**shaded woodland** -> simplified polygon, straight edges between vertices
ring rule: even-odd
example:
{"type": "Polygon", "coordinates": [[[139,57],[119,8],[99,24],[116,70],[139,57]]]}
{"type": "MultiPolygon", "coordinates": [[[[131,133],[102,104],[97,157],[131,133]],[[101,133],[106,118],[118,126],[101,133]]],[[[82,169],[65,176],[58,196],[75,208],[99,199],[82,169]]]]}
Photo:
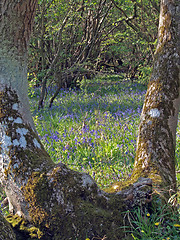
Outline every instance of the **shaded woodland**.
{"type": "MultiPolygon", "coordinates": [[[[149,1],[152,7],[148,7],[140,1],[126,1],[123,9],[123,2],[107,1],[81,1],[78,7],[73,4],[67,5],[63,2],[57,1],[50,2],[40,1],[38,12],[40,20],[35,19],[36,24],[40,23],[40,33],[41,38],[37,41],[32,37],[30,50],[28,47],[38,1],[34,0],[8,1],[2,0],[0,7],[0,105],[0,135],[1,139],[0,158],[0,183],[5,192],[9,206],[9,215],[5,218],[0,212],[0,235],[2,240],[40,239],[44,240],[91,239],[137,239],[131,232],[127,232],[125,227],[132,226],[129,213],[136,209],[144,219],[157,211],[161,206],[168,206],[164,214],[177,215],[176,224],[172,223],[170,229],[168,223],[173,219],[161,215],[160,222],[152,222],[156,226],[162,223],[163,227],[162,235],[169,239],[164,229],[168,228],[171,235],[178,240],[178,224],[176,162],[175,156],[176,142],[176,133],[180,103],[180,76],[179,72],[180,46],[180,1],[161,0],[159,17],[158,38],[155,54],[152,54],[156,33],[153,40],[149,38],[154,34],[146,29],[145,14],[154,14],[158,9],[155,1],[149,1]],[[122,73],[132,81],[138,76],[140,68],[144,71],[153,59],[153,66],[152,72],[148,85],[140,120],[135,161],[133,171],[126,181],[120,181],[106,191],[102,190],[88,173],[75,171],[69,168],[63,163],[53,161],[41,142],[35,127],[30,109],[28,98],[27,73],[27,61],[29,65],[29,80],[31,85],[40,86],[41,90],[39,101],[39,108],[43,107],[49,84],[55,83],[57,90],[50,100],[50,107],[60,88],[70,86],[89,78],[88,74],[96,71],[122,73]],[[112,45],[111,41],[115,39],[114,34],[119,27],[124,35],[128,30],[135,33],[138,39],[127,46],[126,56],[119,52],[120,58],[112,49],[121,43],[125,43],[124,38],[119,42],[112,45]],[[64,12],[58,31],[50,27],[45,24],[52,4],[55,8],[63,6],[64,12]],[[32,70],[33,57],[37,57],[35,68],[36,72],[32,70]],[[110,16],[114,21],[111,25],[111,29],[104,28],[110,26],[110,16]],[[169,200],[174,196],[173,204],[169,205],[169,200]],[[39,55],[32,51],[32,47],[38,50],[39,55]],[[74,25],[71,21],[71,17],[76,20],[74,25]],[[47,30],[51,30],[52,34],[47,35],[47,30]],[[141,51],[137,46],[140,40],[141,51]],[[35,76],[40,72],[39,79],[35,76]],[[87,19],[82,23],[81,18],[87,19]],[[67,36],[63,35],[65,29],[67,36]],[[30,53],[28,61],[28,48],[30,53]],[[116,19],[116,14],[121,17],[116,19]],[[136,59],[131,62],[135,55],[136,59]],[[53,46],[48,49],[49,44],[53,46]]],[[[146,231],[138,228],[142,234],[146,231]]],[[[58,19],[58,15],[53,19],[58,19]]],[[[47,22],[51,21],[50,17],[47,22]]]]}
{"type": "Polygon", "coordinates": [[[150,73],[156,45],[157,41],[157,35],[159,11],[159,1],[155,0],[151,1],[136,1],[132,0],[124,1],[109,1],[105,0],[81,1],[49,1],[43,0],[39,2],[35,20],[35,24],[29,51],[29,81],[33,81],[33,84],[41,86],[41,96],[39,102],[39,108],[43,107],[46,96],[48,85],[57,84],[57,90],[51,99],[49,105],[51,106],[58,93],[61,88],[78,87],[81,82],[92,78],[98,74],[113,73],[122,74],[127,78],[132,80],[139,77],[143,78],[146,83],[150,73]]]}

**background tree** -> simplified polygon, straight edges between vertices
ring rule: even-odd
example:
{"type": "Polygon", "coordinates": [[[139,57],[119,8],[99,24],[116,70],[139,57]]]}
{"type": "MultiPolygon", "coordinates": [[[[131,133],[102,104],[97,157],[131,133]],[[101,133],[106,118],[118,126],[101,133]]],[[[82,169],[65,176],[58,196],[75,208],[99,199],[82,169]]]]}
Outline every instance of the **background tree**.
{"type": "MultiPolygon", "coordinates": [[[[153,73],[148,90],[142,115],[142,121],[140,127],[137,155],[134,172],[128,188],[128,183],[122,191],[116,187],[114,193],[106,193],[99,189],[94,181],[88,174],[72,171],[62,164],[55,165],[45,151],[34,128],[27,102],[26,73],[26,54],[31,25],[36,5],[36,1],[25,0],[16,2],[9,0],[9,4],[1,3],[1,23],[0,27],[1,37],[0,59],[1,65],[0,73],[1,81],[1,92],[0,96],[1,110],[0,120],[1,132],[1,156],[0,160],[1,168],[0,179],[8,198],[11,212],[16,215],[8,218],[13,225],[35,237],[47,239],[58,239],[85,238],[87,233],[90,238],[96,236],[106,236],[111,239],[121,239],[125,234],[120,227],[124,225],[124,211],[140,204],[146,205],[151,201],[152,181],[161,188],[168,187],[175,191],[174,152],[175,142],[174,138],[176,126],[179,101],[179,38],[179,12],[180,8],[179,1],[161,0],[161,8],[158,45],[156,53],[153,73]],[[169,178],[165,178],[164,172],[169,174],[169,178]],[[28,220],[35,226],[29,225],[28,220]],[[140,176],[153,178],[140,178],[140,176]]],[[[166,191],[170,195],[171,191],[166,191]]]]}
{"type": "Polygon", "coordinates": [[[29,65],[29,80],[36,85],[41,85],[41,96],[39,102],[39,108],[43,107],[43,103],[46,96],[46,92],[49,85],[56,84],[56,91],[50,102],[50,106],[61,88],[77,86],[83,79],[91,78],[101,71],[103,73],[112,73],[125,74],[125,77],[131,78],[132,80],[141,74],[145,80],[150,72],[150,67],[152,63],[154,46],[157,38],[157,30],[159,9],[157,0],[151,1],[137,1],[135,4],[134,1],[104,1],[100,0],[86,1],[82,0],[72,1],[58,1],[39,1],[35,24],[34,33],[30,44],[29,65]]]}

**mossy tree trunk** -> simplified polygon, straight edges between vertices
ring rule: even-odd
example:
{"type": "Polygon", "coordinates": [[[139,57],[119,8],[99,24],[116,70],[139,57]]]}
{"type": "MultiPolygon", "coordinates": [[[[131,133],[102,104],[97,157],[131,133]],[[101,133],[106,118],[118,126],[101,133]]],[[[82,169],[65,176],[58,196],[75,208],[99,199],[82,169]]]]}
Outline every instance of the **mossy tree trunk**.
{"type": "Polygon", "coordinates": [[[180,1],[161,0],[161,4],[160,17],[158,35],[158,45],[155,54],[155,59],[152,73],[148,87],[141,117],[141,122],[139,128],[136,157],[134,170],[132,178],[136,179],[140,176],[148,177],[154,180],[160,188],[160,193],[165,196],[169,197],[176,192],[175,156],[176,136],[176,130],[179,110],[180,102],[180,94],[179,96],[180,88],[180,1]]]}
{"type": "MultiPolygon", "coordinates": [[[[179,1],[162,1],[161,18],[159,32],[159,44],[157,50],[154,70],[145,102],[140,128],[136,162],[133,177],[134,182],[126,190],[118,191],[117,186],[113,187],[117,190],[113,193],[103,192],[89,175],[72,171],[62,164],[55,165],[43,147],[34,128],[27,97],[26,60],[28,43],[37,0],[1,0],[0,5],[0,135],[1,139],[0,158],[0,181],[5,190],[9,201],[10,211],[12,215],[7,218],[16,231],[19,240],[27,237],[27,233],[33,238],[57,240],[81,239],[97,237],[102,238],[106,235],[108,239],[122,239],[125,235],[121,227],[124,226],[126,219],[123,211],[140,204],[148,205],[151,199],[152,183],[151,178],[138,178],[142,176],[151,177],[156,183],[159,181],[166,185],[171,185],[175,189],[174,153],[175,143],[175,132],[177,119],[179,92],[179,70],[177,62],[179,52],[178,43],[179,25],[175,25],[175,19],[179,24],[178,13],[180,6],[179,1]],[[169,180],[165,179],[164,172],[170,174],[169,180]]],[[[15,239],[13,234],[8,225],[1,235],[6,239],[15,239]],[[7,227],[9,231],[9,236],[5,235],[7,227]]],[[[0,217],[0,225],[7,225],[6,221],[0,217]]]]}
{"type": "Polygon", "coordinates": [[[3,240],[15,240],[16,238],[16,237],[10,225],[4,218],[2,214],[0,212],[0,239],[3,240]]]}

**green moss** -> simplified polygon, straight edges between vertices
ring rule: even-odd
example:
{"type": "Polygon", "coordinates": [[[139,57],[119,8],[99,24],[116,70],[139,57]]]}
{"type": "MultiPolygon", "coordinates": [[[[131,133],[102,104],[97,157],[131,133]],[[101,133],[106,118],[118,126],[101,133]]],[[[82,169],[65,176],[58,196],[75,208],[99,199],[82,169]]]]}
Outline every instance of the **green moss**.
{"type": "Polygon", "coordinates": [[[1,213],[0,214],[0,238],[4,240],[15,240],[16,238],[14,233],[10,225],[6,219],[5,219],[1,213]]]}
{"type": "MultiPolygon", "coordinates": [[[[121,228],[124,224],[128,224],[124,216],[124,212],[126,211],[127,205],[123,195],[113,194],[108,194],[100,191],[97,187],[96,183],[88,176],[68,169],[62,164],[61,164],[48,173],[33,172],[26,186],[22,188],[29,206],[28,208],[31,219],[31,224],[30,224],[22,218],[18,216],[8,216],[8,221],[12,224],[15,229],[23,234],[28,234],[28,238],[34,239],[51,240],[69,240],[90,238],[102,238],[105,236],[109,239],[120,239],[125,238],[125,234],[121,228]]],[[[146,188],[142,190],[146,192],[146,188]]],[[[22,237],[17,240],[23,239],[22,237]]]]}
{"type": "Polygon", "coordinates": [[[23,220],[22,218],[17,215],[12,216],[14,215],[10,215],[6,217],[7,221],[13,226],[11,227],[18,227],[21,223],[23,220]]]}
{"type": "Polygon", "coordinates": [[[26,239],[41,239],[43,235],[43,234],[40,230],[40,229],[34,226],[27,221],[25,220],[21,217],[17,215],[8,215],[6,218],[7,220],[15,230],[16,232],[17,230],[21,233],[18,233],[22,236],[26,236],[26,239]]]}
{"type": "MultiPolygon", "coordinates": [[[[11,142],[15,141],[17,143],[7,147],[9,149],[5,151],[6,157],[6,161],[4,165],[4,177],[7,182],[9,177],[13,176],[15,184],[21,182],[26,182],[31,175],[35,168],[41,171],[47,171],[52,168],[56,165],[51,161],[50,157],[43,147],[40,141],[36,132],[32,130],[31,126],[24,122],[17,108],[13,108],[14,104],[19,105],[20,103],[17,95],[15,91],[11,90],[11,88],[6,88],[4,92],[0,92],[0,121],[3,127],[4,134],[10,138],[11,142]],[[28,131],[23,136],[16,130],[21,129],[28,131]],[[24,146],[20,146],[22,139],[24,139],[24,146]],[[37,141],[38,147],[34,143],[34,139],[37,141]],[[20,119],[20,121],[13,121],[16,119],[20,119]]],[[[5,149],[0,148],[1,152],[5,149]]]]}
{"type": "Polygon", "coordinates": [[[59,240],[76,239],[85,239],[87,235],[90,238],[101,236],[108,236],[108,239],[117,239],[125,235],[119,228],[123,223],[123,216],[119,213],[125,210],[125,205],[123,200],[117,196],[111,195],[109,203],[106,197],[98,193],[98,189],[95,183],[88,187],[82,186],[82,176],[80,173],[67,169],[64,165],[56,167],[50,174],[33,173],[26,186],[23,190],[25,194],[26,199],[29,203],[29,210],[32,221],[37,226],[43,231],[44,236],[46,236],[48,232],[52,237],[51,239],[59,240]],[[56,194],[62,198],[58,202],[56,198],[56,194]]]}
{"type": "MultiPolygon", "coordinates": [[[[172,38],[165,38],[167,44],[163,43],[159,45],[160,47],[156,52],[154,69],[149,83],[143,110],[143,117],[140,124],[139,133],[139,141],[136,154],[136,164],[130,181],[136,181],[139,176],[149,177],[153,180],[154,184],[159,186],[162,190],[174,185],[175,187],[175,170],[174,172],[175,158],[174,154],[175,146],[173,133],[170,125],[169,124],[169,119],[175,116],[176,108],[175,110],[174,102],[179,96],[179,71],[175,63],[174,52],[176,48],[172,38]],[[152,118],[148,112],[152,109],[158,109],[160,112],[160,116],[152,118]],[[146,165],[144,169],[141,168],[146,161],[146,165]],[[172,181],[167,176],[167,175],[171,177],[172,181]]],[[[166,24],[160,29],[160,35],[164,36],[164,32],[169,37],[168,33],[172,32],[171,23],[171,17],[166,8],[164,14],[166,24]]]]}
{"type": "Polygon", "coordinates": [[[27,185],[23,188],[22,189],[25,195],[25,198],[26,200],[29,204],[29,209],[28,207],[29,214],[32,220],[36,225],[41,225],[43,221],[44,222],[47,224],[47,220],[48,214],[45,209],[46,209],[46,206],[43,206],[50,201],[51,192],[49,187],[47,179],[46,174],[41,174],[38,172],[34,172],[30,178],[29,179],[27,185]]]}
{"type": "Polygon", "coordinates": [[[159,42],[157,50],[156,48],[156,53],[158,53],[158,54],[162,52],[163,51],[166,44],[166,43],[171,41],[171,31],[170,27],[172,22],[172,18],[171,15],[168,10],[167,6],[164,5],[163,8],[162,19],[163,17],[163,25],[162,23],[159,29],[159,42]]]}

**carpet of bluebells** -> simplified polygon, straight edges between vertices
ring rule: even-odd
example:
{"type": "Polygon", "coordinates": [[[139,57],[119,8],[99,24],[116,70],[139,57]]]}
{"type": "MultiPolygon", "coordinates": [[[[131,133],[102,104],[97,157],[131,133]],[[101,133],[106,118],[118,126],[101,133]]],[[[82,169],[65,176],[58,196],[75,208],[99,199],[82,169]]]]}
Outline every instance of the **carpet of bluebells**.
{"type": "MultiPolygon", "coordinates": [[[[133,168],[138,130],[139,120],[147,86],[139,82],[132,82],[122,79],[118,76],[103,76],[82,84],[79,89],[61,89],[51,108],[48,108],[48,103],[56,89],[55,87],[48,87],[46,102],[44,109],[38,110],[38,101],[41,89],[30,84],[29,91],[29,95],[32,113],[39,136],[47,151],[55,162],[63,162],[72,169],[89,173],[96,181],[101,188],[105,188],[114,182],[126,180],[131,174],[133,168]]],[[[148,212],[146,216],[142,215],[136,212],[130,226],[136,226],[131,229],[133,239],[139,240],[140,239],[171,239],[178,240],[180,235],[180,225],[174,217],[174,215],[169,217],[170,221],[164,223],[164,211],[162,207],[158,213],[151,216],[148,212]]],[[[178,125],[177,134],[176,156],[177,162],[176,167],[177,171],[178,189],[180,184],[180,125],[178,125]]],[[[5,208],[2,213],[6,215],[9,211],[5,208]]],[[[3,194],[0,194],[0,203],[3,198],[3,194]]],[[[4,193],[1,188],[0,193],[4,193]]]]}
{"type": "MultiPolygon", "coordinates": [[[[77,90],[69,89],[61,89],[51,108],[48,108],[48,101],[55,91],[55,87],[48,87],[48,93],[45,106],[43,110],[37,110],[37,105],[40,92],[40,88],[30,87],[29,94],[31,104],[31,108],[35,123],[38,132],[41,140],[52,158],[56,162],[61,162],[65,163],[71,168],[80,171],[88,172],[97,182],[103,188],[109,185],[113,182],[126,179],[131,174],[135,155],[136,142],[139,120],[146,90],[146,85],[136,82],[132,82],[120,79],[118,76],[103,76],[87,82],[77,90]]],[[[179,156],[179,146],[176,153],[177,157],[179,156]]]]}

